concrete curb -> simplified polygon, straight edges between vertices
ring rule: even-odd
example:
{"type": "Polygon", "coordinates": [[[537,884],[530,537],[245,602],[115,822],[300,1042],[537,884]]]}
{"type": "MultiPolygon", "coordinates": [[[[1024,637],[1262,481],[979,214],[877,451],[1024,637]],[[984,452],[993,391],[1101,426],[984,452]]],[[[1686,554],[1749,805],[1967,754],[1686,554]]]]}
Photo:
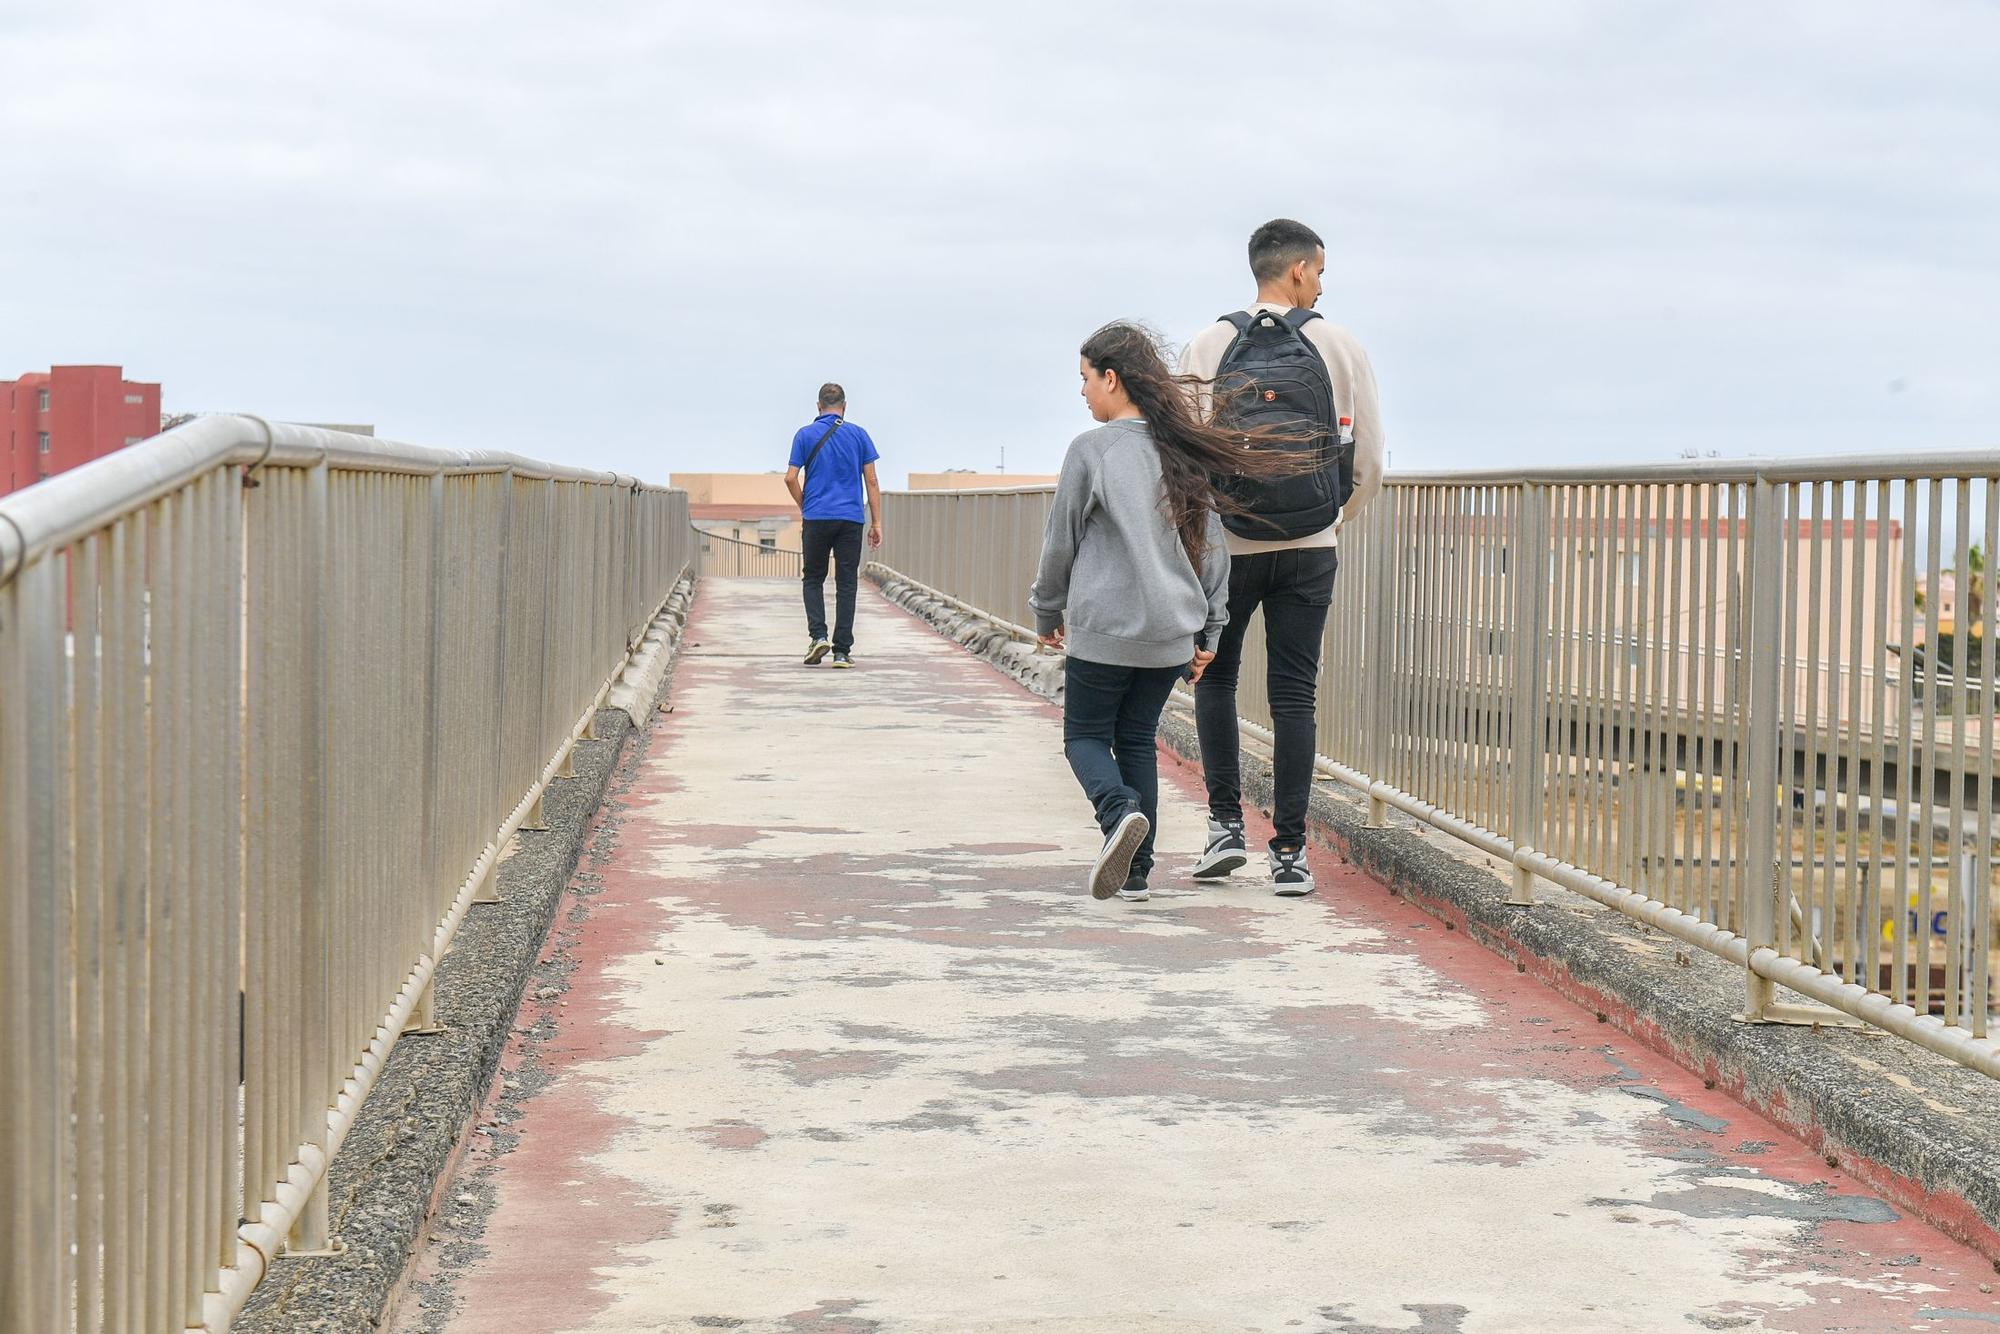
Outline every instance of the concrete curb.
{"type": "MultiPolygon", "coordinates": [[[[1734,1020],[1744,987],[1741,969],[1589,900],[1540,882],[1534,908],[1507,905],[1508,880],[1481,854],[1399,815],[1388,828],[1367,828],[1365,802],[1328,780],[1315,789],[1309,812],[1316,835],[1380,883],[1585,1008],[1786,1128],[1837,1168],[1896,1206],[1982,1254],[2000,1271],[2000,1086],[1985,1076],[1876,1030],[1743,1025],[1734,1020]]],[[[1044,697],[1060,702],[1061,657],[1038,656],[1006,632],[898,577],[877,574],[884,595],[1044,697]]],[[[1177,698],[1162,723],[1161,741],[1170,751],[1199,765],[1193,721],[1177,698]]],[[[1269,762],[1246,745],[1243,768],[1246,797],[1268,810],[1271,793],[1269,762]]]]}
{"type": "MultiPolygon", "coordinates": [[[[344,1248],[335,1256],[279,1257],[232,1328],[262,1334],[295,1331],[367,1331],[379,1328],[395,1299],[437,1201],[487,1096],[535,963],[587,842],[590,825],[635,726],[625,707],[607,706],[596,715],[597,740],[578,741],[574,752],[576,779],[551,783],[544,797],[547,831],[521,831],[516,852],[498,867],[499,903],[474,906],[433,977],[439,1033],[399,1039],[329,1172],[332,1231],[344,1248]]],[[[691,598],[691,578],[676,589],[663,614],[664,650],[648,668],[655,707],[667,677],[665,660],[678,645],[691,598]]]]}

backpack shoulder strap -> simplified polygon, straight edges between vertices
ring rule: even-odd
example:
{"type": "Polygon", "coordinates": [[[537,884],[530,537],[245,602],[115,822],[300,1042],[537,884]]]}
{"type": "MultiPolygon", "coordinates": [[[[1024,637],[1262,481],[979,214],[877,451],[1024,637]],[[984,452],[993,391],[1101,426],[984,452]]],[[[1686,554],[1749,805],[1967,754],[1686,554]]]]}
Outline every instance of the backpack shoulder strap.
{"type": "Polygon", "coordinates": [[[1230,324],[1236,331],[1239,336],[1248,330],[1252,321],[1252,315],[1246,311],[1237,311],[1218,317],[1218,322],[1225,322],[1230,324]]]}
{"type": "Polygon", "coordinates": [[[835,421],[822,435],[809,452],[804,462],[800,465],[802,473],[809,468],[816,456],[844,422],[844,418],[836,417],[835,421]]]}
{"type": "Polygon", "coordinates": [[[1310,308],[1294,308],[1286,313],[1283,318],[1286,324],[1296,332],[1303,332],[1304,326],[1312,320],[1323,318],[1317,310],[1310,308]]]}

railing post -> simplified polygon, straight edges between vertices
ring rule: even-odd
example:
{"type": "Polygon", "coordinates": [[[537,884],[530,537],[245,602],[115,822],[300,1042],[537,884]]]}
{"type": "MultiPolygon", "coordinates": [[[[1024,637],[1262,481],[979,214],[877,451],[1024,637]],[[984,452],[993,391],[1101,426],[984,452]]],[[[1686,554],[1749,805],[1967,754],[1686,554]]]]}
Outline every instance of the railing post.
{"type": "Polygon", "coordinates": [[[1759,953],[1776,949],[1776,826],[1775,789],[1777,784],[1782,598],[1780,571],[1783,551],[1778,487],[1762,477],[1753,486],[1747,574],[1750,615],[1742,637],[1732,649],[1748,658],[1749,686],[1741,735],[1750,748],[1745,832],[1746,850],[1741,882],[1747,955],[1744,1021],[1762,1022],[1773,1001],[1774,984],[1755,970],[1759,953]]]}
{"type": "Polygon", "coordinates": [[[401,1030],[403,1036],[417,1036],[434,1035],[442,1030],[436,1021],[434,994],[435,990],[435,963],[426,955],[419,958],[418,965],[429,969],[417,1001],[401,1030]]]}
{"type": "MultiPolygon", "coordinates": [[[[509,688],[512,627],[510,621],[510,576],[512,557],[515,474],[511,467],[498,474],[498,539],[494,558],[496,562],[494,622],[498,661],[494,697],[491,703],[493,763],[491,774],[494,790],[490,797],[493,825],[497,827],[509,814],[508,800],[518,800],[509,770],[510,748],[508,743],[510,720],[506,705],[509,688]]],[[[489,903],[500,902],[497,892],[497,862],[503,849],[495,846],[489,866],[482,873],[471,902],[489,903]]]]}
{"type": "Polygon", "coordinates": [[[1546,748],[1546,657],[1544,649],[1550,543],[1547,491],[1543,485],[1528,483],[1521,487],[1516,512],[1509,571],[1512,587],[1512,623],[1506,646],[1513,663],[1509,717],[1509,755],[1511,786],[1511,840],[1515,846],[1513,881],[1507,903],[1518,905],[1534,904],[1533,876],[1526,859],[1543,845],[1544,775],[1546,748]]]}
{"type": "MultiPolygon", "coordinates": [[[[307,702],[303,720],[299,925],[300,1003],[296,1036],[305,1055],[299,1066],[301,1110],[309,1141],[323,1152],[331,1142],[325,1089],[341,1086],[333,1074],[328,900],[331,893],[328,773],[330,762],[331,654],[328,582],[332,565],[330,469],[323,458],[308,475],[306,504],[305,647],[301,697],[307,702]]],[[[326,1172],[321,1171],[294,1220],[285,1247],[290,1254],[323,1254],[334,1248],[330,1232],[326,1172]]]]}
{"type": "MultiPolygon", "coordinates": [[[[1365,642],[1375,669],[1372,673],[1372,706],[1366,710],[1361,748],[1369,778],[1376,784],[1386,783],[1391,770],[1394,727],[1391,720],[1394,704],[1396,667],[1393,652],[1397,614],[1397,573],[1400,536],[1397,511],[1398,491],[1387,487],[1369,517],[1371,557],[1363,574],[1369,589],[1364,606],[1365,642]]],[[[1371,791],[1367,804],[1367,827],[1387,827],[1388,803],[1371,791]]]]}
{"type": "Polygon", "coordinates": [[[436,896],[443,888],[454,894],[461,882],[453,877],[447,887],[442,882],[449,876],[442,864],[438,787],[443,765],[439,697],[443,674],[443,630],[446,564],[445,541],[445,476],[441,471],[432,477],[430,492],[430,567],[427,580],[428,614],[426,619],[429,639],[424,692],[424,746],[422,780],[422,861],[425,892],[436,896]]]}

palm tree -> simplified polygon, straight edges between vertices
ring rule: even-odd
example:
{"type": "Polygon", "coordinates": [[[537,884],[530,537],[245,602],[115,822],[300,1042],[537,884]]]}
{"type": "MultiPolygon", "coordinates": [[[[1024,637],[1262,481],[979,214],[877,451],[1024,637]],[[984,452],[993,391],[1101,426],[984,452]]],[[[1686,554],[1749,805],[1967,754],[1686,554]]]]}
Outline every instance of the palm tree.
{"type": "Polygon", "coordinates": [[[1986,595],[1986,558],[1980,544],[1973,544],[1968,548],[1965,586],[1961,593],[1961,620],[1967,627],[1983,625],[1984,602],[1986,595]]]}

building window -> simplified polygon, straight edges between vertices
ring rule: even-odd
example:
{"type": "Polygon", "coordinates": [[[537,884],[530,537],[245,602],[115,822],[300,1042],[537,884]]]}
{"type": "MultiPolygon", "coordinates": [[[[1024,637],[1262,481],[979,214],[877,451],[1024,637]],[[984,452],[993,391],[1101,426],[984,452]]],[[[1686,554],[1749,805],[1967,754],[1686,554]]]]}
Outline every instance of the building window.
{"type": "Polygon", "coordinates": [[[145,400],[143,394],[131,394],[127,393],[124,398],[124,402],[128,405],[143,405],[145,400]]]}
{"type": "Polygon", "coordinates": [[[38,394],[38,410],[44,412],[48,411],[50,406],[50,393],[48,389],[41,389],[38,394]]]}
{"type": "Polygon", "coordinates": [[[764,551],[773,553],[776,549],[776,535],[772,533],[759,533],[759,547],[764,551]]]}
{"type": "Polygon", "coordinates": [[[50,435],[46,432],[42,432],[38,434],[38,442],[39,452],[46,455],[50,452],[50,435]]]}

